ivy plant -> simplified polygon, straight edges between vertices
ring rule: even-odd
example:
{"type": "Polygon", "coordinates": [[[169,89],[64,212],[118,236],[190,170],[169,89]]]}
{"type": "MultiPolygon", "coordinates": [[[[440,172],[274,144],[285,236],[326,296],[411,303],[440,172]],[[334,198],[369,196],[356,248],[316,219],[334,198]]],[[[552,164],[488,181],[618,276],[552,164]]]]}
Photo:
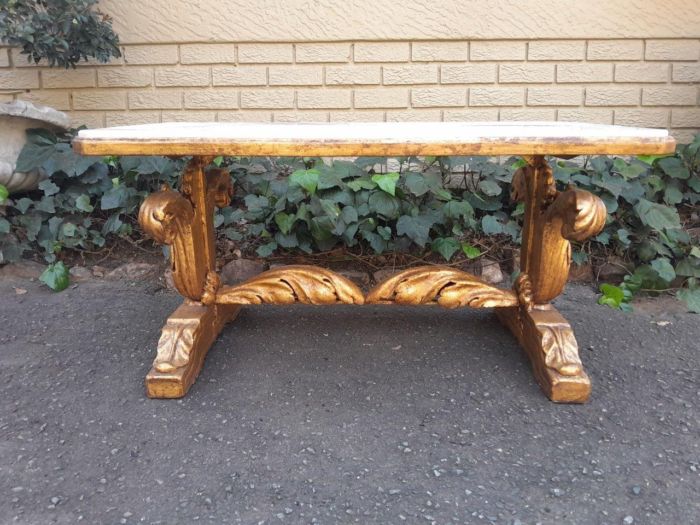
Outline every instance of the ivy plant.
{"type": "Polygon", "coordinates": [[[37,63],[45,59],[49,66],[74,67],[82,60],[94,58],[101,62],[108,62],[111,58],[121,56],[118,37],[113,31],[110,17],[93,8],[99,0],[3,0],[0,4],[0,42],[19,47],[22,54],[27,55],[27,60],[37,63]]]}
{"type": "MultiPolygon", "coordinates": [[[[379,254],[392,250],[436,255],[448,262],[460,256],[472,259],[499,245],[515,247],[520,241],[523,206],[512,203],[507,192],[514,172],[524,161],[515,157],[499,163],[484,157],[365,158],[327,162],[318,158],[244,158],[216,157],[212,163],[230,170],[236,193],[232,205],[215,211],[214,222],[219,236],[235,244],[242,252],[264,257],[283,252],[322,252],[340,247],[360,253],[379,254]]],[[[604,230],[586,243],[574,243],[573,259],[580,264],[619,256],[632,268],[621,284],[609,283],[602,287],[600,303],[627,310],[634,294],[675,290],[691,311],[699,310],[700,257],[698,203],[700,199],[700,135],[690,145],[680,146],[674,156],[633,158],[585,157],[570,161],[550,159],[557,184],[562,190],[572,183],[596,194],[605,202],[608,214],[604,230]]],[[[137,237],[135,225],[138,208],[144,197],[164,184],[176,187],[186,159],[174,160],[162,157],[82,157],[72,152],[69,143],[76,130],[60,136],[44,130],[29,130],[27,143],[18,160],[18,169],[25,171],[38,168],[48,175],[37,191],[10,197],[0,186],[0,264],[33,253],[41,253],[49,264],[59,263],[66,251],[100,251],[113,236],[137,237]]]]}

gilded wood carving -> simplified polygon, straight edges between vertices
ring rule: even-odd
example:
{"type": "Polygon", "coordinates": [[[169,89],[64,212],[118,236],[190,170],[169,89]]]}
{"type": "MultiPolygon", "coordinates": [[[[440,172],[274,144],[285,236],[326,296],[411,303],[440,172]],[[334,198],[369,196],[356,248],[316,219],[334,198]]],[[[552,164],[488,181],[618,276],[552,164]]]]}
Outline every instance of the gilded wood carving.
{"type": "Polygon", "coordinates": [[[573,187],[558,193],[550,170],[542,156],[528,158],[529,164],[513,176],[512,198],[525,203],[525,219],[521,257],[521,271],[512,290],[495,287],[468,273],[448,267],[424,266],[403,271],[376,285],[366,296],[354,283],[332,271],[312,266],[290,266],[273,269],[235,286],[223,286],[215,268],[215,240],[212,220],[214,207],[228,205],[231,195],[230,175],[222,169],[205,171],[209,158],[194,157],[182,177],[180,193],[166,187],[145,199],[138,218],[145,231],[159,242],[170,245],[174,282],[186,302],[166,321],[158,347],[157,356],[146,380],[148,395],[152,397],[179,397],[185,394],[201,369],[207,350],[225,324],[236,316],[241,304],[360,304],[440,305],[448,308],[467,307],[494,307],[499,317],[514,334],[530,358],[537,381],[552,400],[563,402],[584,402],[590,393],[590,383],[579,358],[577,344],[570,326],[548,302],[561,293],[567,279],[571,253],[570,240],[580,241],[600,231],[605,221],[605,209],[599,198],[573,187]]]}
{"type": "Polygon", "coordinates": [[[558,192],[555,186],[552,170],[542,157],[534,157],[529,165],[518,170],[514,175],[511,188],[511,195],[514,200],[526,203],[525,220],[522,236],[521,270],[529,275],[533,291],[533,299],[535,303],[546,303],[558,296],[562,291],[567,281],[571,259],[571,251],[570,240],[580,241],[597,234],[604,227],[606,216],[606,209],[600,198],[586,191],[570,188],[563,192],[558,192]]]}
{"type": "Polygon", "coordinates": [[[466,307],[499,307],[514,306],[518,304],[518,295],[512,291],[495,287],[466,272],[447,267],[425,266],[409,269],[391,277],[379,284],[368,293],[366,302],[372,304],[380,304],[392,303],[404,305],[413,305],[436,304],[448,308],[466,307]]]}
{"type": "Polygon", "coordinates": [[[314,266],[300,265],[292,265],[267,271],[239,285],[221,287],[216,294],[216,304],[289,304],[296,303],[317,305],[338,304],[364,304],[364,296],[361,290],[351,281],[329,270],[314,266]]]}
{"type": "Polygon", "coordinates": [[[521,259],[521,271],[529,277],[533,304],[529,310],[522,307],[497,309],[498,316],[517,338],[530,359],[536,378],[551,400],[559,402],[584,402],[590,394],[590,381],[584,370],[578,354],[578,346],[569,323],[548,303],[561,293],[566,283],[571,262],[571,240],[580,241],[598,233],[604,226],[606,215],[605,206],[599,198],[586,191],[570,188],[562,192],[557,192],[551,169],[542,156],[527,158],[528,165],[515,172],[510,193],[513,199],[525,203],[525,219],[522,236],[521,259]]]}

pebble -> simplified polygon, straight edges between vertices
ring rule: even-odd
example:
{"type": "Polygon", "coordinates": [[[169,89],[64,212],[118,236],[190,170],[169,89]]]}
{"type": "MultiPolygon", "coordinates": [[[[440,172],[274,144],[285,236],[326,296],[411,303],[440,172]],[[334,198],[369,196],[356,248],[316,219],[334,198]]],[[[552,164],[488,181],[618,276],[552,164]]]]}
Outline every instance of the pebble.
{"type": "Polygon", "coordinates": [[[628,515],[623,518],[623,523],[626,525],[632,525],[634,522],[634,518],[630,515],[628,515]]]}
{"type": "Polygon", "coordinates": [[[558,488],[554,488],[550,490],[550,492],[553,496],[558,497],[562,496],[563,494],[564,493],[562,489],[558,488]]]}
{"type": "Polygon", "coordinates": [[[54,505],[56,505],[60,502],[60,498],[56,496],[54,496],[50,498],[50,502],[54,505]]]}
{"type": "Polygon", "coordinates": [[[633,486],[631,490],[634,495],[639,495],[641,492],[641,487],[637,486],[633,486]]]}

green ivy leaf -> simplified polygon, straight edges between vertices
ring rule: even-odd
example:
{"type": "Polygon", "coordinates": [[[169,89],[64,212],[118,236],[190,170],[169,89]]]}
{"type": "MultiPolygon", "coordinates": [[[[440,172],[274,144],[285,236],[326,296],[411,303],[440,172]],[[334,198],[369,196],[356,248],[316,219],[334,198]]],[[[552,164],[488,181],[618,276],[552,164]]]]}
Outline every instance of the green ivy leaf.
{"type": "Polygon", "coordinates": [[[322,209],[328,217],[335,221],[340,217],[341,211],[339,207],[336,203],[331,200],[325,199],[320,199],[319,201],[322,209]]]}
{"type": "Polygon", "coordinates": [[[363,189],[371,190],[377,187],[376,183],[372,181],[369,177],[360,177],[346,183],[348,187],[350,187],[353,191],[357,192],[363,189]]]}
{"type": "MultiPolygon", "coordinates": [[[[675,271],[676,275],[687,277],[700,278],[700,255],[693,254],[691,249],[691,256],[680,260],[676,266],[675,271]]],[[[692,249],[700,251],[696,246],[692,249]]]]}
{"type": "Polygon", "coordinates": [[[277,242],[273,241],[260,246],[256,249],[256,253],[261,257],[269,257],[277,248],[277,242]]]}
{"type": "Polygon", "coordinates": [[[468,259],[475,259],[481,255],[480,249],[468,243],[465,242],[461,244],[462,250],[468,259]]]}
{"type": "Polygon", "coordinates": [[[100,203],[101,210],[107,210],[119,208],[123,206],[128,198],[128,190],[122,185],[113,187],[103,194],[100,203]]]}
{"type": "Polygon", "coordinates": [[[52,214],[56,212],[55,204],[55,200],[53,196],[44,196],[39,202],[34,204],[35,209],[41,211],[52,214]]]}
{"type": "Polygon", "coordinates": [[[397,198],[381,191],[371,193],[368,204],[371,211],[380,215],[388,219],[393,219],[399,216],[400,205],[397,198]]]}
{"type": "Polygon", "coordinates": [[[669,283],[675,279],[676,275],[675,271],[669,260],[666,258],[657,258],[650,263],[652,268],[656,271],[660,278],[669,283]]]}
{"type": "Polygon", "coordinates": [[[600,289],[602,295],[598,300],[598,304],[605,305],[619,310],[626,299],[624,290],[620,287],[605,283],[600,286],[600,289]]]}
{"type": "Polygon", "coordinates": [[[634,207],[643,224],[659,231],[666,229],[680,228],[680,219],[677,210],[668,206],[651,202],[645,199],[641,199],[634,207]]]}
{"type": "Polygon", "coordinates": [[[410,193],[414,195],[419,197],[429,192],[430,188],[424,176],[420,173],[413,172],[409,172],[406,176],[405,182],[406,186],[410,193]]]}
{"type": "Polygon", "coordinates": [[[677,292],[677,297],[685,303],[689,311],[691,312],[700,314],[700,287],[696,287],[692,288],[686,288],[682,289],[677,292]]]}
{"type": "Polygon", "coordinates": [[[7,200],[9,196],[9,192],[7,188],[4,185],[0,184],[0,204],[2,204],[7,200]]]}
{"type": "Polygon", "coordinates": [[[487,215],[482,218],[481,224],[483,232],[488,235],[500,234],[504,233],[504,228],[501,222],[498,221],[497,218],[491,215],[487,215]]]}
{"type": "Polygon", "coordinates": [[[478,186],[481,192],[490,197],[496,196],[501,194],[502,190],[498,183],[494,180],[488,179],[484,179],[479,182],[478,186]]]}
{"type": "Polygon", "coordinates": [[[385,192],[393,196],[395,195],[396,183],[400,177],[399,173],[393,172],[392,173],[380,174],[376,174],[372,176],[372,181],[376,183],[379,188],[385,192]]]}
{"type": "Polygon", "coordinates": [[[385,241],[389,241],[391,239],[392,235],[392,231],[390,227],[384,226],[377,226],[376,230],[380,237],[382,237],[385,241]]]}
{"type": "Polygon", "coordinates": [[[677,186],[673,185],[668,185],[665,190],[664,195],[664,201],[668,204],[674,206],[682,202],[683,198],[683,194],[677,186]]]}
{"type": "Polygon", "coordinates": [[[307,170],[298,170],[293,172],[289,178],[290,184],[301,187],[308,193],[314,195],[318,186],[320,173],[317,169],[309,169],[307,170]]]}
{"type": "Polygon", "coordinates": [[[83,194],[76,198],[75,204],[77,209],[84,212],[89,213],[93,211],[94,207],[90,203],[90,198],[87,194],[83,194]]]}
{"type": "MultiPolygon", "coordinates": [[[[694,191],[698,193],[700,193],[700,176],[696,173],[694,173],[688,181],[687,183],[690,188],[694,191]]],[[[1,199],[0,202],[2,202],[1,199]]]]}
{"type": "Polygon", "coordinates": [[[44,192],[44,195],[49,196],[57,194],[60,190],[59,186],[57,185],[49,179],[45,179],[39,183],[38,188],[44,192]]]}
{"type": "Polygon", "coordinates": [[[670,177],[684,180],[690,178],[690,172],[679,157],[666,157],[658,161],[658,166],[670,177]]]}
{"type": "Polygon", "coordinates": [[[27,129],[27,141],[21,151],[17,159],[15,169],[19,172],[30,172],[42,166],[42,164],[56,153],[57,137],[53,132],[47,129],[38,129],[27,129]]]}
{"type": "Polygon", "coordinates": [[[61,260],[59,262],[48,265],[48,266],[40,276],[39,280],[48,286],[48,287],[57,292],[61,291],[68,287],[70,282],[68,269],[61,260]]]}
{"type": "Polygon", "coordinates": [[[647,171],[647,167],[639,164],[633,163],[628,163],[624,160],[620,158],[616,158],[613,162],[613,169],[623,177],[627,180],[639,177],[641,175],[647,171]]]}
{"type": "Polygon", "coordinates": [[[445,238],[438,238],[433,241],[431,245],[431,249],[436,252],[441,254],[445,260],[449,262],[452,257],[460,248],[460,244],[455,238],[451,237],[445,238]]]}
{"type": "Polygon", "coordinates": [[[341,213],[341,217],[343,221],[347,224],[354,223],[358,221],[358,213],[356,209],[352,206],[343,206],[341,213]]]}
{"type": "Polygon", "coordinates": [[[283,235],[287,235],[292,229],[293,225],[297,218],[296,215],[290,215],[284,212],[279,212],[274,217],[275,222],[283,235]]]}
{"type": "Polygon", "coordinates": [[[468,201],[451,200],[444,204],[443,209],[445,216],[451,219],[457,219],[461,217],[468,219],[474,216],[474,210],[468,201]]]}
{"type": "Polygon", "coordinates": [[[76,229],[77,229],[76,225],[70,222],[67,222],[62,224],[61,228],[61,232],[64,237],[74,237],[76,234],[76,229]]]}
{"type": "Polygon", "coordinates": [[[5,234],[10,232],[10,222],[5,219],[1,217],[0,218],[0,234],[5,234]]]}
{"type": "Polygon", "coordinates": [[[398,235],[405,235],[415,242],[419,246],[423,247],[429,241],[429,232],[431,227],[434,222],[433,218],[429,216],[417,216],[403,215],[397,220],[396,230],[398,235]]]}

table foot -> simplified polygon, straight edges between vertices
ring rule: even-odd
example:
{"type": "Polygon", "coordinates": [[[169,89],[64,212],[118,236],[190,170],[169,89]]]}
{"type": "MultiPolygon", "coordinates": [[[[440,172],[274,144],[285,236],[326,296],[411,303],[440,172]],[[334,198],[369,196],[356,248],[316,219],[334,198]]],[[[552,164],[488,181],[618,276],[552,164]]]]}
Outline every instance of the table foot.
{"type": "Polygon", "coordinates": [[[147,396],[153,398],[176,398],[183,397],[194,382],[202,367],[209,348],[225,325],[236,317],[241,307],[236,305],[203,305],[186,301],[169,317],[162,331],[157,350],[157,355],[145,380],[147,396]]]}
{"type": "Polygon", "coordinates": [[[499,308],[495,310],[498,317],[513,333],[529,357],[535,377],[541,388],[551,401],[562,403],[583,403],[588,400],[591,389],[590,381],[579,358],[577,343],[570,325],[562,315],[551,305],[537,306],[530,310],[520,307],[499,308]]]}

